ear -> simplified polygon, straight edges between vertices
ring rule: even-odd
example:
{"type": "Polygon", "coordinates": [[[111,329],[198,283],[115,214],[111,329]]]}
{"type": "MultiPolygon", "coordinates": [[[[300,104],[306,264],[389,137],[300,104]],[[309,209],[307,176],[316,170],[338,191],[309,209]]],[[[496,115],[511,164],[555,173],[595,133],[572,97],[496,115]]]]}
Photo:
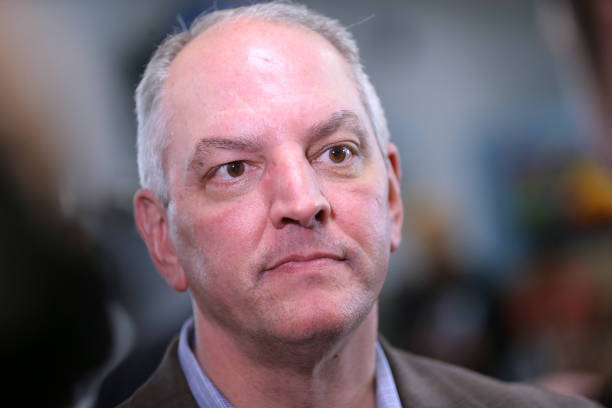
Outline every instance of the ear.
{"type": "Polygon", "coordinates": [[[401,186],[401,164],[398,149],[393,143],[388,143],[387,148],[387,169],[389,189],[388,195],[390,216],[391,220],[391,252],[395,251],[401,244],[402,235],[403,213],[403,205],[400,186],[401,186]]]}
{"type": "Polygon", "coordinates": [[[137,227],[142,238],[145,242],[151,257],[157,269],[167,282],[174,290],[182,292],[186,290],[188,286],[184,271],[178,260],[174,246],[170,239],[167,210],[152,191],[145,189],[138,190],[134,197],[134,214],[137,227]]]}

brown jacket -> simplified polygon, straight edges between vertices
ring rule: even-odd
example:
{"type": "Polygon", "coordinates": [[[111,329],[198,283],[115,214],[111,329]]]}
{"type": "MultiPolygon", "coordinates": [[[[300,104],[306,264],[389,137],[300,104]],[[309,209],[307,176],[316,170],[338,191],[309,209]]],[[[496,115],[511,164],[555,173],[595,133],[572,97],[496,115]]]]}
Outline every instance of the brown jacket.
{"type": "MultiPolygon", "coordinates": [[[[527,385],[504,383],[455,366],[410,354],[394,348],[383,340],[380,340],[389,362],[403,406],[407,408],[536,408],[577,408],[598,407],[599,405],[585,399],[559,395],[527,385]]],[[[174,339],[168,348],[160,365],[147,382],[142,386],[126,401],[118,407],[122,408],[168,407],[187,408],[198,408],[197,404],[191,393],[178,358],[178,339],[174,339]]]]}

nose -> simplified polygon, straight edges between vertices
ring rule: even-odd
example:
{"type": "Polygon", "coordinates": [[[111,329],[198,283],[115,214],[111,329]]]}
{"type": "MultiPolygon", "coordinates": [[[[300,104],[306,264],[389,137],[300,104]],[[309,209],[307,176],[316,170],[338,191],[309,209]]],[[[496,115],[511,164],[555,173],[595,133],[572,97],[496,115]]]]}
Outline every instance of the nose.
{"type": "Polygon", "coordinates": [[[289,155],[285,154],[283,160],[274,166],[274,172],[270,175],[273,188],[273,193],[270,211],[270,216],[273,224],[277,229],[289,224],[296,224],[308,228],[314,228],[317,224],[326,222],[330,215],[331,209],[329,202],[322,192],[319,178],[307,159],[301,154],[289,155]]]}

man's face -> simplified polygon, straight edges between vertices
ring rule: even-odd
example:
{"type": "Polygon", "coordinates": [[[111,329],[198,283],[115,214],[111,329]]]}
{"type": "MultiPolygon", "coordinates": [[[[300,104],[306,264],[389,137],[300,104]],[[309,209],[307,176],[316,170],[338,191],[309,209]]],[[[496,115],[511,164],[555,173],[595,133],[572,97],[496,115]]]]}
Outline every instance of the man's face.
{"type": "Polygon", "coordinates": [[[335,49],[319,35],[306,30],[256,21],[236,21],[221,23],[200,35],[177,56],[171,67],[164,91],[164,105],[170,117],[170,140],[164,159],[170,198],[167,214],[170,240],[201,317],[232,332],[292,342],[349,330],[367,316],[378,296],[386,274],[390,251],[400,244],[401,204],[398,188],[398,167],[388,163],[380,151],[348,68],[335,49]]]}

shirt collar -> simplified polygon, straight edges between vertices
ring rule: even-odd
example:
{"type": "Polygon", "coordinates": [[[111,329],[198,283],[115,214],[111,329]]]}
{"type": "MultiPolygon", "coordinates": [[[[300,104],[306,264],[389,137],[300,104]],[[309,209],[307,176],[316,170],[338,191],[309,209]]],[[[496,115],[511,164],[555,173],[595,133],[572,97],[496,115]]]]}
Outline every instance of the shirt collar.
{"type": "Polygon", "coordinates": [[[193,353],[193,319],[191,316],[184,324],[180,333],[178,349],[178,357],[192,394],[199,407],[204,408],[234,408],[229,402],[220,392],[204,372],[198,362],[193,353]]]}
{"type": "MultiPolygon", "coordinates": [[[[224,397],[201,368],[193,353],[193,319],[191,316],[184,324],[181,330],[180,334],[178,350],[178,357],[189,386],[195,400],[201,408],[233,408],[229,401],[224,397]]],[[[377,408],[401,408],[401,404],[395,382],[387,359],[378,341],[375,348],[376,352],[376,394],[377,408]]]]}
{"type": "Polygon", "coordinates": [[[376,352],[376,394],[377,408],[402,408],[398,392],[389,363],[379,342],[377,341],[375,346],[376,352]]]}

